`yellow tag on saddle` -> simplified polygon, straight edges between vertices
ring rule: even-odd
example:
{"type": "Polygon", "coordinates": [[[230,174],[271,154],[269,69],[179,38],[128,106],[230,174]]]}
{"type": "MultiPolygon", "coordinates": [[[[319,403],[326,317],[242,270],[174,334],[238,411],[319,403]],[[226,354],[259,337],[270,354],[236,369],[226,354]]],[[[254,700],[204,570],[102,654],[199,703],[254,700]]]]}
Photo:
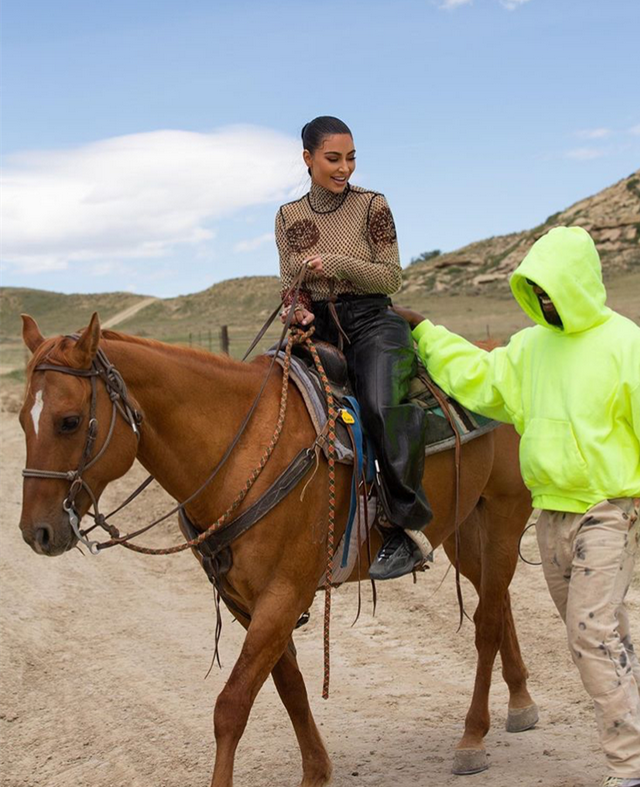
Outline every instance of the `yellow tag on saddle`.
{"type": "Polygon", "coordinates": [[[346,410],[342,409],[340,414],[342,419],[344,423],[349,424],[354,424],[355,420],[353,416],[346,410]]]}

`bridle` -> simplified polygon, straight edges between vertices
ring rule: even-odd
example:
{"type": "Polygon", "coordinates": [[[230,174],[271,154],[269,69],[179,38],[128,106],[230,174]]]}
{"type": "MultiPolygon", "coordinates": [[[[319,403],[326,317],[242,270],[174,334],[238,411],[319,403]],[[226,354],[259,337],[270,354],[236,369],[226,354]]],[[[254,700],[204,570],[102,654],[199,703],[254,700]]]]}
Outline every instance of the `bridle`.
{"type": "MultiPolygon", "coordinates": [[[[101,459],[108,447],[114,434],[118,413],[122,416],[139,441],[142,415],[132,403],[128,395],[126,384],[117,369],[111,364],[103,350],[99,349],[94,358],[90,369],[80,369],[60,365],[44,363],[36,365],[32,371],[52,371],[90,380],[91,386],[90,410],[84,447],[78,467],[74,470],[62,471],[52,471],[26,467],[22,472],[23,477],[67,480],[71,484],[62,505],[69,518],[70,525],[79,541],[86,545],[92,554],[97,554],[99,550],[98,542],[89,540],[86,535],[97,525],[104,527],[107,518],[100,514],[96,495],[83,477],[84,473],[101,459]],[[98,433],[97,402],[97,383],[98,377],[103,381],[112,404],[112,410],[108,432],[102,447],[96,454],[92,456],[98,433]],[[79,528],[80,519],[74,507],[75,498],[82,488],[91,500],[95,525],[85,531],[79,528]]],[[[80,338],[77,333],[66,337],[76,341],[80,338]]],[[[149,477],[139,491],[151,482],[153,477],[149,477]]]]}

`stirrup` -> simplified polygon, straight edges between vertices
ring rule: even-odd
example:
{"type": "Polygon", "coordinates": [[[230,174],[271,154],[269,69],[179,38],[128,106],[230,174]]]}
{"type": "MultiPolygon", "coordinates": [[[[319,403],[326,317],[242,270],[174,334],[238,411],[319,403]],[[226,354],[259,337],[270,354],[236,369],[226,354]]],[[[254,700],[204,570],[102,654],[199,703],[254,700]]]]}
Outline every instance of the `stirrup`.
{"type": "Polygon", "coordinates": [[[433,552],[433,548],[427,538],[422,531],[405,529],[404,531],[409,538],[417,545],[425,562],[434,562],[433,552]]]}
{"type": "Polygon", "coordinates": [[[297,629],[305,625],[309,622],[310,618],[310,612],[306,611],[301,615],[296,624],[294,628],[297,629]]]}

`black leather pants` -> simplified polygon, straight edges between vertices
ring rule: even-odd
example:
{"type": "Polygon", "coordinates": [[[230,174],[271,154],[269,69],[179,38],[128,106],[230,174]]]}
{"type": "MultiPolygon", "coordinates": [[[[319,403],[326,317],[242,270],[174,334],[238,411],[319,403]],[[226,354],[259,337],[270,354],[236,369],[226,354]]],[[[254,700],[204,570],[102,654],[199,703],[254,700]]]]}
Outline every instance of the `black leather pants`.
{"type": "MultiPolygon", "coordinates": [[[[418,406],[404,401],[408,393],[410,380],[417,370],[410,328],[406,321],[390,309],[391,299],[383,295],[366,296],[341,296],[335,304],[340,323],[349,340],[342,346],[347,360],[350,379],[360,405],[364,429],[372,441],[381,470],[383,502],[390,523],[403,528],[421,529],[432,519],[432,513],[422,487],[426,420],[423,410],[418,406]]],[[[329,312],[327,301],[315,301],[313,305],[316,338],[339,345],[338,329],[329,312]]]]}

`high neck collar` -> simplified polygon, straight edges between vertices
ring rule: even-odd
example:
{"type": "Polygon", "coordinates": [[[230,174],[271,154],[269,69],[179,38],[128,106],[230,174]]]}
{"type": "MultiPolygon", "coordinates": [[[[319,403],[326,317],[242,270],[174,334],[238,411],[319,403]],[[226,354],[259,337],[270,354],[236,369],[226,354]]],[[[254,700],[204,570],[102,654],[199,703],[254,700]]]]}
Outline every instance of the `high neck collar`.
{"type": "Polygon", "coordinates": [[[312,182],[308,195],[309,204],[313,211],[319,213],[329,213],[338,209],[344,202],[350,190],[350,186],[348,182],[343,192],[337,194],[312,182]]]}

